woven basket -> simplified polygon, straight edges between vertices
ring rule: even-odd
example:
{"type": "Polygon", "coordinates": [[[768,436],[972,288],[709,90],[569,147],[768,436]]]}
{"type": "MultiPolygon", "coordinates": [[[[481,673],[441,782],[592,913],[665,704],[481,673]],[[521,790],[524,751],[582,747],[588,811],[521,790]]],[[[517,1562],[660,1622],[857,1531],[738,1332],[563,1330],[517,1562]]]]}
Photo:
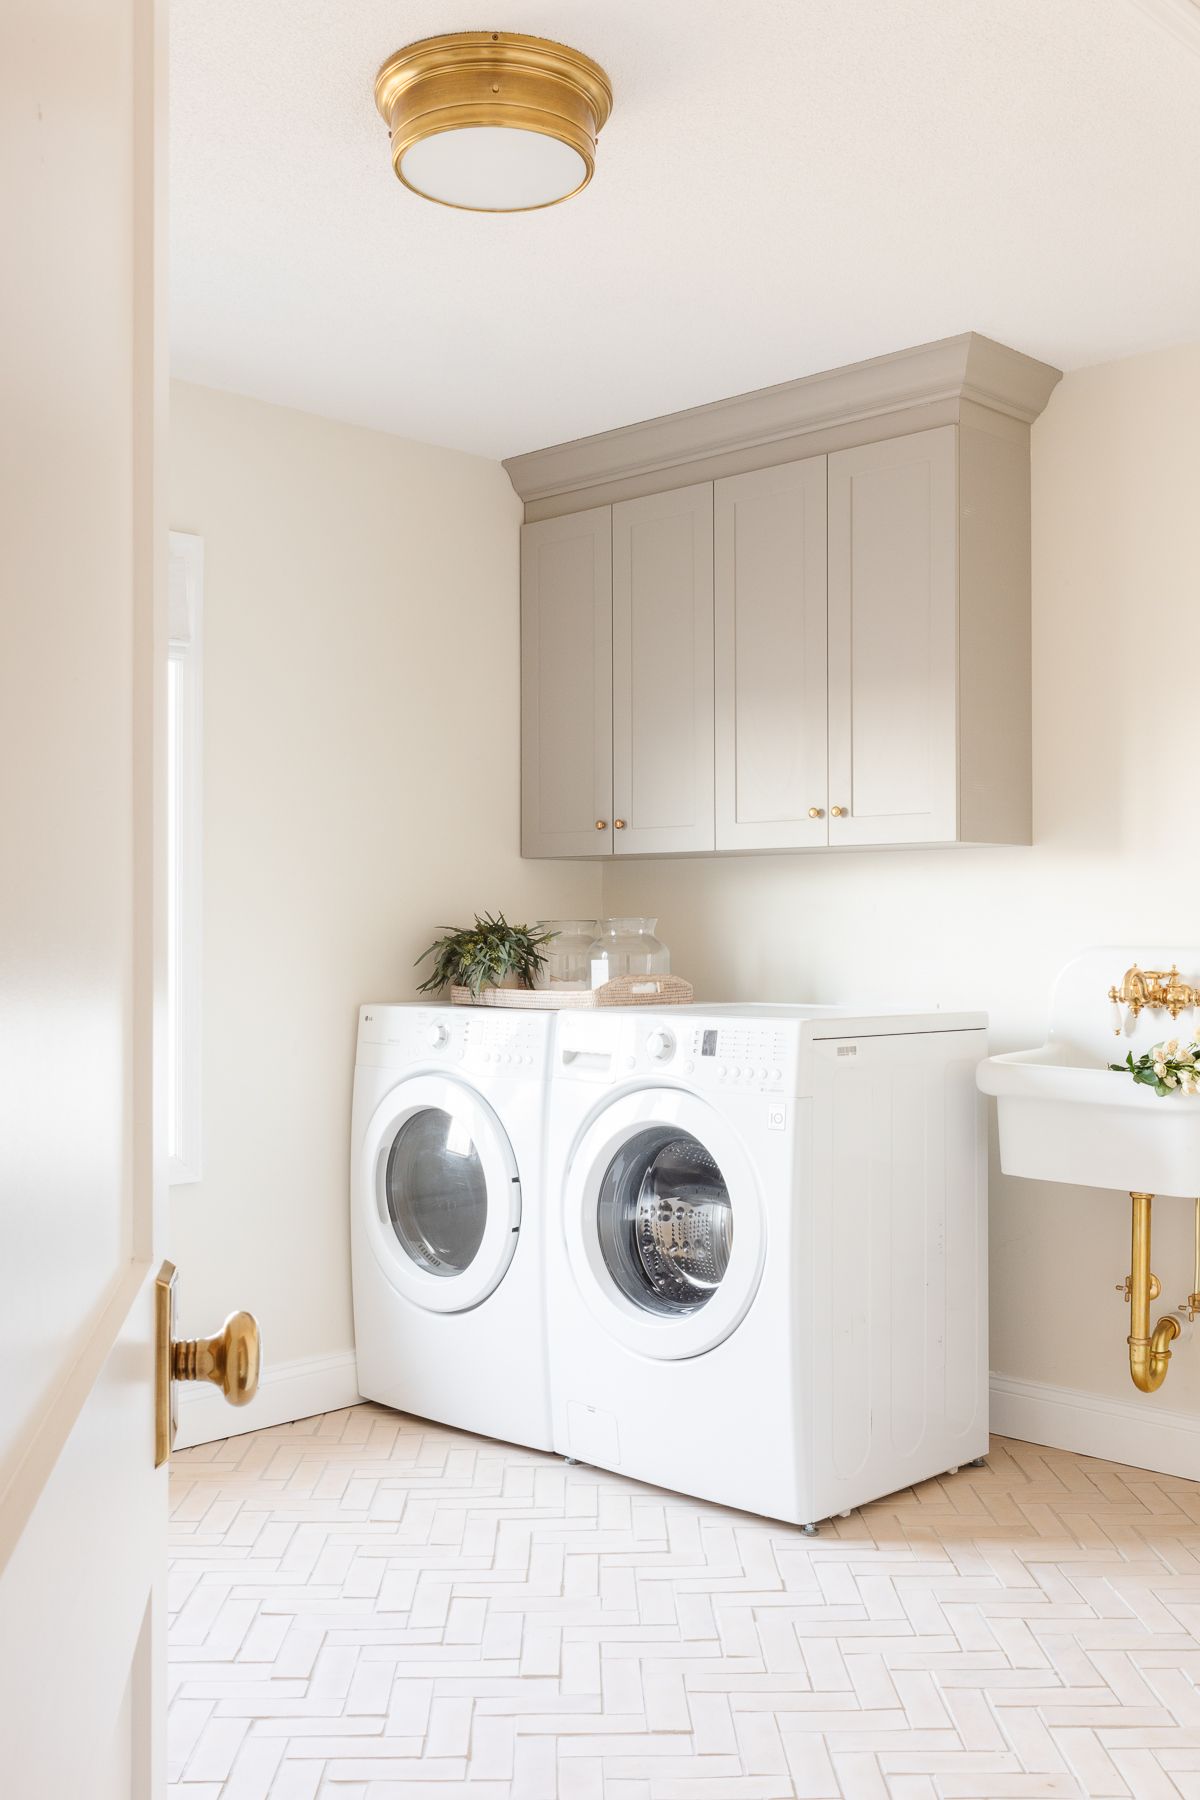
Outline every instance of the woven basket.
{"type": "Polygon", "coordinates": [[[535,1010],[592,1009],[604,1007],[659,1006],[690,1004],[695,992],[689,982],[677,976],[623,976],[615,978],[592,990],[483,988],[476,1000],[468,987],[451,987],[452,1004],[535,1010]]]}

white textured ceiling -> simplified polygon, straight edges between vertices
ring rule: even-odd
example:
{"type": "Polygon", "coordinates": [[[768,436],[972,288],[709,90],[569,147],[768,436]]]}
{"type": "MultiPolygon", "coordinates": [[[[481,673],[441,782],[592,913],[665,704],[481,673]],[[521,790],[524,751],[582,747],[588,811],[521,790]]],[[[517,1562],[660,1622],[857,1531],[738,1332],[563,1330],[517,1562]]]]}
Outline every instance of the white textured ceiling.
{"type": "Polygon", "coordinates": [[[485,8],[443,0],[171,0],[172,366],[185,378],[483,454],[507,455],[972,328],[1065,368],[1200,337],[1200,30],[1192,37],[1190,0],[489,0],[485,8]],[[616,96],[591,188],[567,205],[495,219],[446,210],[408,195],[390,172],[386,130],[372,103],[374,70],[402,42],[444,30],[488,27],[532,32],[571,42],[607,67],[616,96]]]}

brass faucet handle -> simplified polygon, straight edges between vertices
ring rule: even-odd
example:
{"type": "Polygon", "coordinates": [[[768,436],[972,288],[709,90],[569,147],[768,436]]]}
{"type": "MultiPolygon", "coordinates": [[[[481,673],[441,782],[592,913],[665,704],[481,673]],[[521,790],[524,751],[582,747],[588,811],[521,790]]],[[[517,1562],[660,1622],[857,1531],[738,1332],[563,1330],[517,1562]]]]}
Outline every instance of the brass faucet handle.
{"type": "Polygon", "coordinates": [[[220,1333],[208,1339],[174,1340],[171,1346],[171,1373],[174,1380],[188,1381],[206,1380],[221,1388],[225,1399],[234,1406],[243,1406],[254,1398],[258,1388],[261,1363],[261,1338],[257,1320],[248,1312],[240,1311],[229,1315],[220,1333]]]}
{"type": "MultiPolygon", "coordinates": [[[[1132,1287],[1132,1281],[1131,1276],[1127,1275],[1123,1283],[1115,1284],[1115,1291],[1121,1294],[1127,1303],[1131,1301],[1132,1287]]],[[[1158,1277],[1151,1273],[1149,1279],[1149,1298],[1152,1302],[1160,1297],[1162,1290],[1158,1277]]]]}

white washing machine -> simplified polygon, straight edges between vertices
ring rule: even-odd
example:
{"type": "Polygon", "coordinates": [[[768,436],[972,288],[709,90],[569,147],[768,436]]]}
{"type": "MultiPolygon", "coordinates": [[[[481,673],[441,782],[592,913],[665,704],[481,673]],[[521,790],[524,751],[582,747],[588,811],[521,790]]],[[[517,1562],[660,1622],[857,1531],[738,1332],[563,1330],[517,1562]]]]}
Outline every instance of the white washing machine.
{"type": "Polygon", "coordinates": [[[863,1016],[830,1008],[698,1007],[559,1015],[550,1086],[546,1188],[558,1213],[546,1239],[554,1445],[564,1455],[737,1508],[807,1525],[982,1456],[988,1447],[985,1135],[974,1070],[987,1051],[984,1014],[863,1016]]]}
{"type": "Polygon", "coordinates": [[[398,1003],[360,1009],[352,1120],[351,1193],[354,1312],[360,1393],[397,1409],[480,1434],[539,1449],[551,1448],[544,1296],[543,1129],[552,1014],[398,1003]]]}

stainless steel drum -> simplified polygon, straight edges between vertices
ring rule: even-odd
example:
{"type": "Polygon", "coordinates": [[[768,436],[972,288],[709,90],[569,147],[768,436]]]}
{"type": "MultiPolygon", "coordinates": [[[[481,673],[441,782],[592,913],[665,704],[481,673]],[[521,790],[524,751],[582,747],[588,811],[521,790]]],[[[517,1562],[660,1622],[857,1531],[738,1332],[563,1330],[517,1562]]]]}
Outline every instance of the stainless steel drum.
{"type": "Polygon", "coordinates": [[[693,1313],[706,1304],[727,1272],[733,1240],[733,1212],[728,1188],[717,1164],[698,1138],[662,1127],[650,1127],[630,1139],[611,1160],[601,1185],[597,1213],[598,1234],[606,1266],[623,1293],[644,1310],[663,1314],[693,1313]]]}

